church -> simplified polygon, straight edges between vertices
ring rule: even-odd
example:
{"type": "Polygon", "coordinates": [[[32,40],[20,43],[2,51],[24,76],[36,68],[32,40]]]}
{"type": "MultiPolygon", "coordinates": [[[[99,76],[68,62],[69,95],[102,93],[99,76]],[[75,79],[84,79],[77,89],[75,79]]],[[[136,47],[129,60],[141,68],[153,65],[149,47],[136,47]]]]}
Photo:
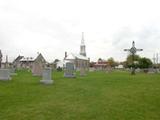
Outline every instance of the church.
{"type": "Polygon", "coordinates": [[[81,68],[88,70],[89,70],[89,66],[90,60],[87,56],[86,51],[86,47],[84,41],[84,32],[82,32],[82,38],[80,47],[80,51],[79,54],[75,54],[73,53],[67,54],[67,52],[65,52],[65,54],[64,63],[69,62],[70,62],[74,63],[75,67],[75,69],[79,71],[81,68]]]}

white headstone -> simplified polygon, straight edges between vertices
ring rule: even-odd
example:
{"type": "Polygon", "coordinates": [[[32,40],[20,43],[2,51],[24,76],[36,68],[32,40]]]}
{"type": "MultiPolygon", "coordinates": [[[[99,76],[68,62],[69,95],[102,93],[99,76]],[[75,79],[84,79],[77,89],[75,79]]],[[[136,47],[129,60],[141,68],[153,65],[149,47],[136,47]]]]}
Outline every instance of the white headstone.
{"type": "Polygon", "coordinates": [[[40,80],[41,83],[46,84],[53,84],[54,81],[52,79],[52,69],[50,68],[45,68],[43,71],[42,78],[43,76],[43,80],[40,80]]]}
{"type": "Polygon", "coordinates": [[[140,70],[142,69],[138,68],[135,70],[137,74],[138,73],[142,71],[140,70]]]}
{"type": "Polygon", "coordinates": [[[10,73],[9,69],[0,69],[0,80],[5,80],[3,81],[10,80],[11,80],[10,73]]]}
{"type": "Polygon", "coordinates": [[[149,74],[153,74],[156,73],[155,69],[151,68],[149,68],[148,71],[149,74]]]}
{"type": "Polygon", "coordinates": [[[80,68],[80,76],[86,76],[86,72],[85,68],[80,68]]]}

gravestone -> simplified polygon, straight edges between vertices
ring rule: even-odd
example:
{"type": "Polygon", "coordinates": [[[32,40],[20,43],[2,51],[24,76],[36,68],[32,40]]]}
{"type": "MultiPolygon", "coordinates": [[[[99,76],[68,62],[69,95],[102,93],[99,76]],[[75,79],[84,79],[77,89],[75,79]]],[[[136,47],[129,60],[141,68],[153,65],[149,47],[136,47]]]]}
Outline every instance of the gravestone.
{"type": "Polygon", "coordinates": [[[46,84],[53,84],[54,81],[52,79],[52,69],[50,68],[45,68],[43,71],[42,76],[43,80],[40,80],[41,83],[46,84]]]}
{"type": "Polygon", "coordinates": [[[32,65],[32,74],[35,76],[42,76],[43,72],[43,70],[45,67],[46,62],[44,58],[41,53],[40,53],[34,61],[32,65]]]}
{"type": "Polygon", "coordinates": [[[141,71],[140,67],[139,69],[138,67],[135,71],[136,73],[140,73],[141,71]]]}
{"type": "Polygon", "coordinates": [[[80,76],[86,76],[86,71],[84,67],[80,68],[80,76]]]}
{"type": "Polygon", "coordinates": [[[9,69],[0,69],[0,80],[5,80],[3,81],[10,80],[11,80],[10,73],[9,69]]]}
{"type": "Polygon", "coordinates": [[[43,64],[42,63],[38,63],[34,62],[32,68],[32,72],[33,76],[42,76],[43,72],[43,64]]]}
{"type": "Polygon", "coordinates": [[[73,78],[75,77],[75,71],[74,64],[70,62],[68,62],[67,64],[66,62],[65,70],[64,77],[73,78]]]}
{"type": "Polygon", "coordinates": [[[15,73],[16,69],[14,68],[10,68],[10,75],[18,75],[15,73]]]}
{"type": "Polygon", "coordinates": [[[160,73],[160,70],[158,69],[156,69],[156,73],[160,73]]]}
{"type": "Polygon", "coordinates": [[[89,72],[94,72],[95,70],[95,68],[89,68],[89,72]]]}
{"type": "Polygon", "coordinates": [[[149,74],[153,74],[156,73],[155,69],[153,68],[149,68],[148,71],[149,74]]]}
{"type": "Polygon", "coordinates": [[[113,67],[107,67],[106,69],[106,73],[111,73],[113,71],[112,68],[113,67]]]}

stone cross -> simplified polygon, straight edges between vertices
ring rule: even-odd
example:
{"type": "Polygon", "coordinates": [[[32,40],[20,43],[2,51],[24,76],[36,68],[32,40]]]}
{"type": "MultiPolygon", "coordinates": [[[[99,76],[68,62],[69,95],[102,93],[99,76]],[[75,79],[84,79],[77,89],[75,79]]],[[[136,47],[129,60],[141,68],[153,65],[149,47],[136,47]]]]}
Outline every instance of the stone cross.
{"type": "Polygon", "coordinates": [[[134,75],[135,75],[135,69],[134,60],[136,52],[141,51],[143,51],[143,49],[137,49],[135,46],[135,42],[133,40],[132,45],[133,46],[129,49],[124,49],[124,51],[129,51],[131,53],[132,57],[132,66],[133,66],[131,74],[134,75]]]}

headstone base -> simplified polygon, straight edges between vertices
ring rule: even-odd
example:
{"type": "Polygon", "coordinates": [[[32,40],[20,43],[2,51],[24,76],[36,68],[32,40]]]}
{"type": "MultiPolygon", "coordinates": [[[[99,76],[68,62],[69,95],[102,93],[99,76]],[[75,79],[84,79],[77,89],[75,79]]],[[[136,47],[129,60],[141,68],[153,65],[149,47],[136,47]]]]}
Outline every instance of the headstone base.
{"type": "Polygon", "coordinates": [[[68,74],[64,74],[64,77],[69,78],[75,78],[76,77],[75,74],[70,75],[68,74]]]}
{"type": "Polygon", "coordinates": [[[52,80],[40,80],[40,83],[47,84],[45,85],[53,84],[55,82],[52,80]]]}
{"type": "Polygon", "coordinates": [[[8,79],[1,77],[0,76],[0,81],[10,81],[11,79],[11,77],[7,78],[8,79]]]}
{"type": "Polygon", "coordinates": [[[41,75],[39,74],[33,74],[33,76],[42,76],[42,73],[41,75]]]}
{"type": "Polygon", "coordinates": [[[80,76],[87,76],[87,74],[85,73],[80,73],[80,76]]]}
{"type": "Polygon", "coordinates": [[[13,76],[17,75],[17,73],[10,73],[11,76],[13,76]]]}

